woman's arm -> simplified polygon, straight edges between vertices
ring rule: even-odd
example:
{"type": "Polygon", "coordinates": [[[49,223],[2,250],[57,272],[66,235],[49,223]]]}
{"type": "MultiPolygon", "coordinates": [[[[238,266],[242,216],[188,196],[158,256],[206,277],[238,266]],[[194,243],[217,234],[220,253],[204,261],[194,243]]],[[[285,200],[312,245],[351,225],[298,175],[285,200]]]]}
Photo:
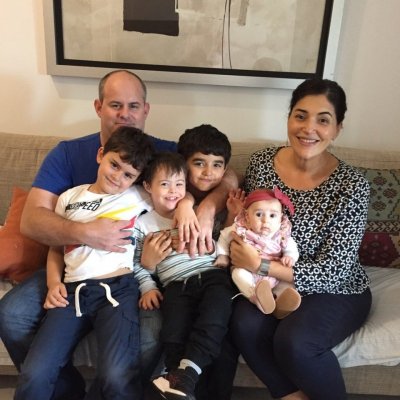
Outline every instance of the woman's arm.
{"type": "MultiPolygon", "coordinates": [[[[230,250],[230,256],[233,266],[244,268],[253,273],[259,274],[263,274],[261,262],[263,261],[257,250],[251,245],[246,243],[234,232],[232,232],[232,240],[230,250]]],[[[272,277],[291,283],[293,282],[293,269],[282,265],[279,261],[269,261],[268,273],[265,275],[272,277]]]]}

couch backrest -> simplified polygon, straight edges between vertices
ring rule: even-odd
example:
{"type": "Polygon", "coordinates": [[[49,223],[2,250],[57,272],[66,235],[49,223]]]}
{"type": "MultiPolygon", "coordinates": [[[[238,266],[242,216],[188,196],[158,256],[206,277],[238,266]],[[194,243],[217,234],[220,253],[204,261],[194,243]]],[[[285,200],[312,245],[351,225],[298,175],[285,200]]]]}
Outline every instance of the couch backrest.
{"type": "MultiPolygon", "coordinates": [[[[54,136],[43,136],[0,133],[0,163],[1,167],[0,180],[0,224],[3,224],[7,212],[11,197],[13,186],[19,186],[26,189],[29,189],[37,171],[47,153],[61,140],[66,138],[54,136]]],[[[337,156],[353,165],[369,168],[400,169],[400,152],[392,151],[377,151],[353,149],[340,147],[334,148],[331,151],[337,156]]],[[[232,156],[230,165],[240,174],[244,175],[249,158],[252,153],[267,146],[283,144],[282,142],[267,140],[263,141],[232,142],[232,156]]]]}

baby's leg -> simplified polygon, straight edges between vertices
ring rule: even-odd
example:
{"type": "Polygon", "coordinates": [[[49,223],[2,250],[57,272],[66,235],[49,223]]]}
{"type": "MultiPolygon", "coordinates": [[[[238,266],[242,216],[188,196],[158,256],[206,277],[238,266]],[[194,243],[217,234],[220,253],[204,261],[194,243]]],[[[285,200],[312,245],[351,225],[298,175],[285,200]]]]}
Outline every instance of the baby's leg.
{"type": "MultiPolygon", "coordinates": [[[[263,277],[259,279],[260,277],[242,268],[234,268],[232,272],[232,278],[241,293],[260,309],[263,313],[268,314],[272,313],[275,308],[275,301],[272,292],[269,278],[263,277]]],[[[275,282],[275,279],[272,283],[272,286],[275,282]]]]}
{"type": "Polygon", "coordinates": [[[235,284],[244,296],[249,299],[255,296],[255,281],[252,273],[247,270],[243,268],[233,268],[232,273],[232,278],[235,284]]]}

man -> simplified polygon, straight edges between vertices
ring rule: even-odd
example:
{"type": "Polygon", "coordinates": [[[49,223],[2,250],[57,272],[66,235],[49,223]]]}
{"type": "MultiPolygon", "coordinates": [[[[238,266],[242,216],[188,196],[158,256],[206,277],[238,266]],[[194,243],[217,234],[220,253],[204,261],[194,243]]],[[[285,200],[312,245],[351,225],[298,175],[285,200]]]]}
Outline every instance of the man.
{"type": "MultiPolygon", "coordinates": [[[[88,223],[80,223],[66,220],[57,215],[54,211],[58,196],[68,188],[82,184],[92,182],[96,179],[97,169],[96,155],[99,147],[103,145],[118,126],[131,126],[143,130],[151,106],[146,100],[146,86],[138,76],[128,71],[118,70],[105,75],[99,83],[99,96],[94,103],[95,110],[100,119],[100,132],[85,137],[62,142],[51,151],[44,161],[36,177],[27,199],[21,221],[21,232],[37,241],[53,246],[84,243],[90,247],[109,251],[122,252],[131,232],[123,229],[127,222],[102,218],[88,223]]],[[[45,272],[41,270],[9,292],[0,302],[0,335],[15,365],[19,370],[44,313],[43,304],[47,290],[46,285],[45,272]]],[[[180,237],[187,241],[190,233],[194,234],[194,238],[191,242],[190,252],[194,252],[197,236],[199,240],[199,251],[204,251],[206,245],[211,242],[211,228],[216,211],[224,207],[229,187],[237,185],[236,178],[231,170],[225,182],[204,200],[197,213],[198,224],[192,221],[179,226],[180,237]],[[197,233],[199,224],[203,228],[197,233]]],[[[155,311],[149,311],[141,315],[141,359],[147,373],[152,370],[159,354],[158,334],[160,326],[160,315],[155,311]]],[[[54,399],[67,399],[82,398],[84,393],[84,383],[71,365],[67,365],[61,373],[54,399]]],[[[156,149],[175,151],[176,143],[153,138],[156,149]]],[[[183,201],[182,208],[184,213],[194,205],[188,199],[183,201]]]]}

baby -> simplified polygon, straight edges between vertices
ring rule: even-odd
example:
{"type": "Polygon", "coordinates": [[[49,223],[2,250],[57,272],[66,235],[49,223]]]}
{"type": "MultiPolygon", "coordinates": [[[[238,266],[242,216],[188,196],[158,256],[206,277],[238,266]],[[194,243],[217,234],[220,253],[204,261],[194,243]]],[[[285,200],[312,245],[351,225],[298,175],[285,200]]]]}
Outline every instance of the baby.
{"type": "MultiPolygon", "coordinates": [[[[283,207],[287,207],[291,215],[294,213],[294,207],[289,198],[276,187],[273,190],[259,189],[252,192],[245,198],[240,190],[231,194],[228,200],[227,205],[230,214],[235,213],[239,204],[241,208],[232,225],[222,230],[217,246],[217,252],[218,256],[215,265],[224,266],[229,265],[229,246],[231,239],[231,232],[235,231],[246,242],[255,247],[263,259],[279,261],[291,269],[299,257],[297,246],[291,235],[291,224],[287,216],[283,214],[283,207]]],[[[300,294],[295,290],[294,285],[286,282],[280,281],[273,277],[259,275],[242,268],[232,267],[232,278],[241,293],[259,308],[265,314],[273,314],[277,319],[282,319],[298,308],[301,302],[300,294]]]]}

